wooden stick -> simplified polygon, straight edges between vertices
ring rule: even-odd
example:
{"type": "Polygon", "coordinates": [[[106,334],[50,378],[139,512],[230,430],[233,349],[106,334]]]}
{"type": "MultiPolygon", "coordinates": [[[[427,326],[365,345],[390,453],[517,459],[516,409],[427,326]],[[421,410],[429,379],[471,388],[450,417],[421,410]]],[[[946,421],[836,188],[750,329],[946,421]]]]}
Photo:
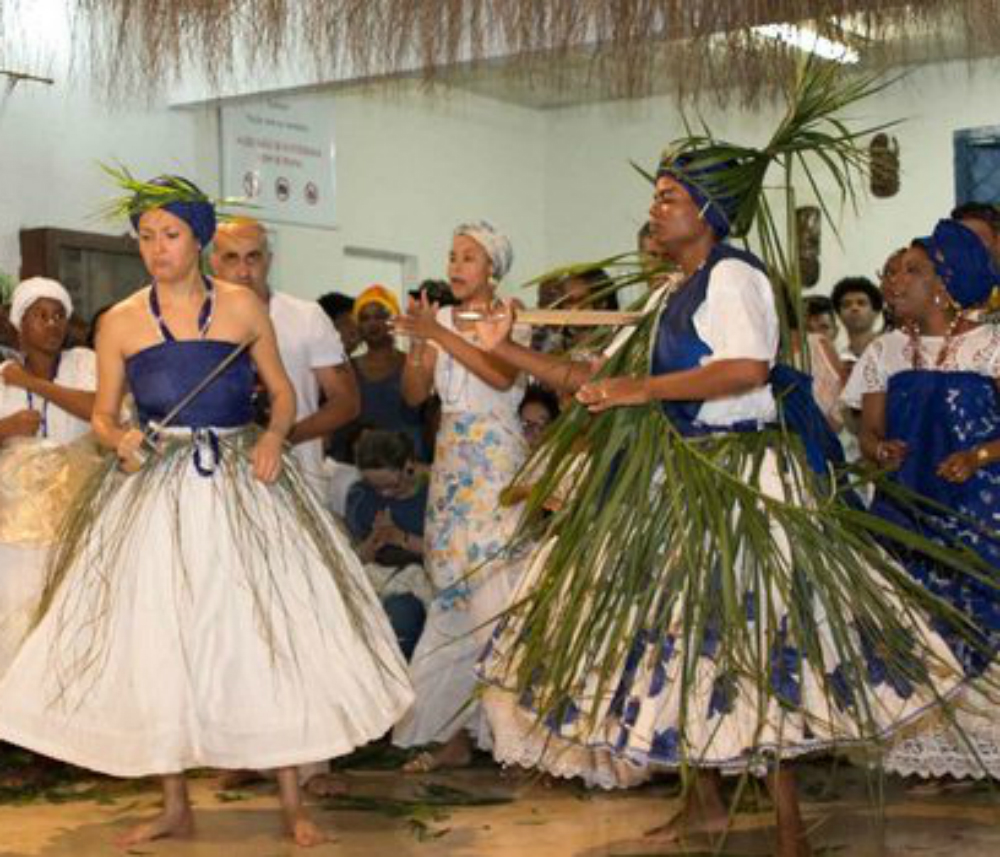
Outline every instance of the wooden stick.
{"type": "MultiPolygon", "coordinates": [[[[515,317],[515,323],[536,326],[578,326],[582,327],[597,326],[619,327],[637,324],[642,319],[644,314],[640,312],[623,312],[619,311],[556,309],[517,309],[515,317]]],[[[476,311],[462,311],[454,313],[457,319],[465,321],[479,321],[486,317],[483,313],[476,311]]]]}

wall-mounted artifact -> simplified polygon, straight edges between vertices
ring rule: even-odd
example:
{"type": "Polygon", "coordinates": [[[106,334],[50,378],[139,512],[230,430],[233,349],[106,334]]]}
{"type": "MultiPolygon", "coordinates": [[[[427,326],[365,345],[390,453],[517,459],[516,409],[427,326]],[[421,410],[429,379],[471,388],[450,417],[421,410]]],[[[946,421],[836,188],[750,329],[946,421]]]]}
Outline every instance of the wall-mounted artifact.
{"type": "Polygon", "coordinates": [[[869,146],[870,162],[870,185],[872,194],[876,197],[883,198],[892,197],[898,193],[900,185],[900,172],[899,143],[895,138],[883,133],[878,133],[873,137],[869,146]]]}
{"type": "Polygon", "coordinates": [[[819,206],[800,206],[796,210],[796,224],[801,284],[803,288],[810,288],[818,283],[820,276],[821,227],[822,223],[821,212],[819,206]]]}

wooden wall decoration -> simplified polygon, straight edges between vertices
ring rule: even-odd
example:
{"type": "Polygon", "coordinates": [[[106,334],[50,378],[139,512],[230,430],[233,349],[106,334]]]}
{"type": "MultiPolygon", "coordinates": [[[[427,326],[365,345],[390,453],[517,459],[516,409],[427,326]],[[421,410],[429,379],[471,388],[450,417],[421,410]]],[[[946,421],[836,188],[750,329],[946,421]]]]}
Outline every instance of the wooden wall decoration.
{"type": "Polygon", "coordinates": [[[819,281],[821,273],[821,264],[820,260],[822,215],[819,206],[810,205],[798,207],[796,211],[796,219],[797,241],[801,282],[802,288],[809,288],[815,286],[819,281]]]}
{"type": "Polygon", "coordinates": [[[885,133],[878,133],[873,138],[869,146],[870,160],[870,186],[872,194],[876,197],[885,198],[894,196],[898,193],[900,186],[900,148],[897,139],[885,133]]]}

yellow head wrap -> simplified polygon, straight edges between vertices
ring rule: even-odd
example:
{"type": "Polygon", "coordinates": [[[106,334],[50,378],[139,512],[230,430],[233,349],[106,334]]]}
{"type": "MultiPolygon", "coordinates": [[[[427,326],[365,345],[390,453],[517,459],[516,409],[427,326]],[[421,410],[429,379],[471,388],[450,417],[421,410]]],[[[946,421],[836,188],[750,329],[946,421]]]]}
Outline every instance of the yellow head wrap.
{"type": "Polygon", "coordinates": [[[355,299],[352,312],[355,320],[359,319],[362,310],[366,306],[374,303],[385,307],[392,316],[400,315],[400,305],[394,294],[384,286],[376,284],[367,288],[359,295],[355,299]]]}

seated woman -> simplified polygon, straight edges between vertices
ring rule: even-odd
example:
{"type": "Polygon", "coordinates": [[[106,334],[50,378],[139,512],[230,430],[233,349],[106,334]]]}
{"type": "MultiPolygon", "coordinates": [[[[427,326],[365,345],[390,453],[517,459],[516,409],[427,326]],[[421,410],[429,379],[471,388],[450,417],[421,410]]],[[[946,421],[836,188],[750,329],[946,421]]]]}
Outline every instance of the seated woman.
{"type": "Polygon", "coordinates": [[[64,349],[68,323],[73,310],[71,298],[61,284],[51,279],[34,278],[22,282],[14,291],[9,318],[19,337],[21,359],[7,361],[0,368],[0,676],[6,671],[26,631],[44,586],[44,568],[48,546],[53,542],[64,509],[94,460],[81,445],[67,446],[88,433],[96,383],[95,353],[85,348],[64,349]]]}
{"type": "Polygon", "coordinates": [[[426,616],[426,606],[433,597],[433,591],[423,566],[423,538],[429,480],[426,472],[418,470],[413,459],[413,445],[404,433],[369,429],[359,440],[356,453],[361,479],[353,485],[348,494],[345,520],[352,535],[359,544],[359,554],[387,613],[404,656],[409,659],[421,634],[426,616]]]}

